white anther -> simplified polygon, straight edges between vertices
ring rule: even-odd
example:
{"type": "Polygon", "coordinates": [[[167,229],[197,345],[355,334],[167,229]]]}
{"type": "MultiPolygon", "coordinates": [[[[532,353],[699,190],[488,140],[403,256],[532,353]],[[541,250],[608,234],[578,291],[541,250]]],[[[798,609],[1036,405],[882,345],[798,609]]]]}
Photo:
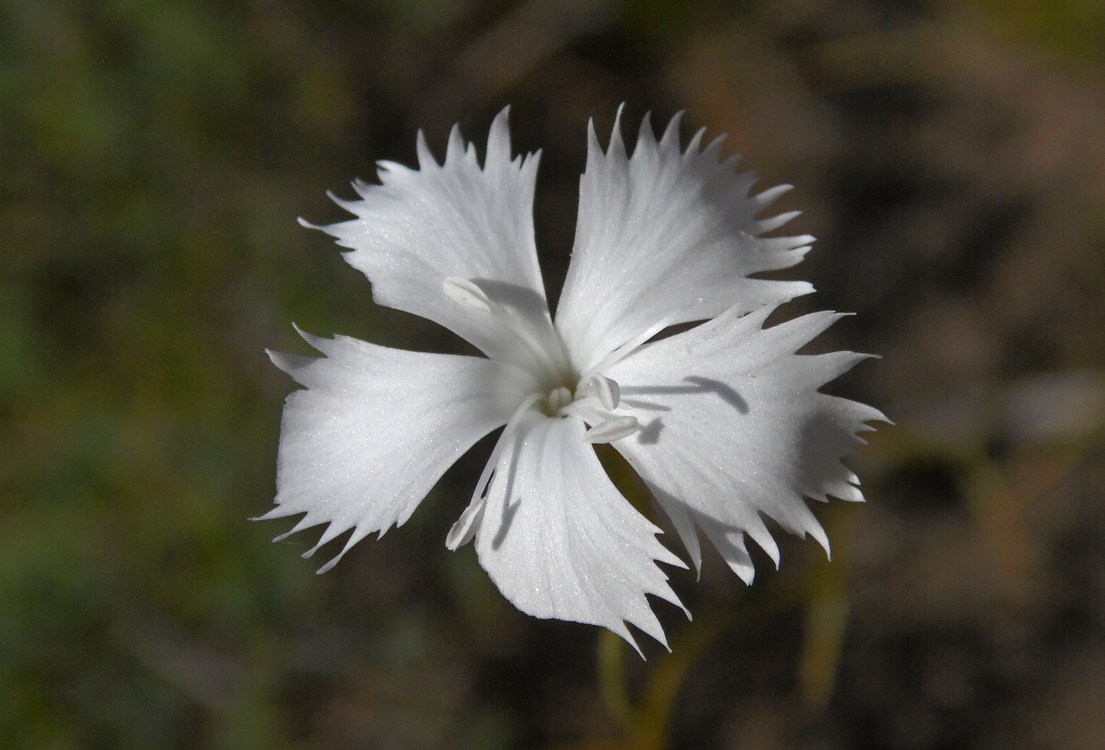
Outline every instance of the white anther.
{"type": "Polygon", "coordinates": [[[561,386],[552,390],[547,398],[548,409],[551,413],[555,413],[565,406],[572,402],[573,398],[571,391],[565,387],[561,386]]]}
{"type": "Polygon", "coordinates": [[[583,440],[589,444],[604,443],[610,443],[632,435],[639,431],[640,425],[637,419],[631,416],[624,416],[607,420],[592,427],[584,433],[583,440]]]}
{"type": "Polygon", "coordinates": [[[620,401],[620,387],[617,382],[597,372],[589,377],[588,381],[597,398],[605,409],[610,410],[616,409],[620,401]]]}
{"type": "Polygon", "coordinates": [[[491,300],[483,290],[473,281],[459,277],[447,277],[443,282],[443,292],[453,300],[464,305],[486,312],[491,310],[491,300]]]}
{"type": "Polygon", "coordinates": [[[448,549],[454,551],[470,541],[474,536],[480,525],[486,502],[485,498],[477,498],[469,505],[447,534],[446,545],[448,549]]]}

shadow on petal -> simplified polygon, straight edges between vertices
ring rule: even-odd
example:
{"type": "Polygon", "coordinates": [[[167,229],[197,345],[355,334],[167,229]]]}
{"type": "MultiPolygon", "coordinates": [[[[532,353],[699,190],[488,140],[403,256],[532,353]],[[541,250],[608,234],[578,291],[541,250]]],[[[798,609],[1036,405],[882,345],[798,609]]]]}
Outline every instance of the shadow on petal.
{"type": "Polygon", "coordinates": [[[504,503],[503,507],[501,524],[492,542],[492,549],[498,551],[506,539],[514,519],[522,502],[522,498],[518,498],[511,502],[504,503]]]}
{"type": "MultiPolygon", "coordinates": [[[[689,384],[685,386],[622,386],[622,395],[681,395],[714,394],[733,407],[741,414],[749,414],[750,408],[747,401],[731,386],[719,380],[698,376],[687,376],[683,381],[689,384]]],[[[623,402],[637,408],[659,411],[671,411],[670,407],[646,401],[623,398],[623,402]]]]}
{"type": "Polygon", "coordinates": [[[641,444],[652,445],[659,443],[660,434],[664,426],[662,420],[658,417],[643,425],[637,434],[637,439],[641,444]]]}
{"type": "Polygon", "coordinates": [[[684,380],[700,387],[702,391],[716,393],[722,400],[731,405],[741,414],[748,414],[750,410],[747,401],[733,388],[724,382],[714,379],[696,376],[687,376],[684,380]]]}
{"type": "Polygon", "coordinates": [[[477,278],[473,280],[484,293],[495,302],[505,307],[511,308],[523,313],[527,316],[540,318],[546,315],[548,311],[548,306],[544,297],[532,289],[517,284],[491,279],[477,278]]]}

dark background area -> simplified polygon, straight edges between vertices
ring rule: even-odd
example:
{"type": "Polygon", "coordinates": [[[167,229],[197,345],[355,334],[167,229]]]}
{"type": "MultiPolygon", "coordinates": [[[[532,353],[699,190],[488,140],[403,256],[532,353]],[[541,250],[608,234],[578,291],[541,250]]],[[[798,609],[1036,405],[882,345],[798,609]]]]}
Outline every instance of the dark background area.
{"type": "Polygon", "coordinates": [[[412,1],[0,0],[0,746],[16,748],[808,748],[812,749],[1099,748],[1105,745],[1105,149],[1105,5],[1089,0],[655,2],[651,0],[412,1]],[[647,662],[595,628],[526,618],[502,599],[467,548],[450,554],[443,543],[484,460],[478,451],[453,469],[404,528],[362,543],[325,577],[300,558],[312,534],[270,543],[289,524],[247,522],[271,507],[281,401],[294,385],[265,359],[264,347],[304,352],[290,325],[432,351],[458,346],[432,325],[373,306],[368,283],[323,235],[298,229],[296,216],[326,223],[343,217],[324,194],[373,175],[377,158],[412,163],[417,128],[440,156],[453,122],[481,145],[493,114],[509,103],[516,150],[544,149],[535,210],[542,264],[554,300],[571,244],[588,117],[606,134],[622,101],[629,142],[646,110],[658,126],[685,109],[684,137],[704,126],[771,184],[797,185],[778,206],[806,211],[789,228],[820,238],[808,260],[785,276],[811,280],[820,291],[787,307],[855,311],[817,345],[881,353],[829,389],[876,405],[893,418],[853,460],[870,502],[817,508],[834,544],[831,564],[813,543],[784,539],[781,571],[761,557],[758,581],[747,589],[713,555],[701,577],[673,570],[674,586],[696,619],[658,602],[674,652],[646,643],[647,662]]]}

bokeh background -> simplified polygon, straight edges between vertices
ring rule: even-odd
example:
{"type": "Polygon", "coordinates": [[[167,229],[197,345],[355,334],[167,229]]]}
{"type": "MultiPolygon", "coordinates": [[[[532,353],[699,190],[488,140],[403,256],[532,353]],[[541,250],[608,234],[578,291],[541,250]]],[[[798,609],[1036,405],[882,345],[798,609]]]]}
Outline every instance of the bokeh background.
{"type": "Polygon", "coordinates": [[[1105,748],[1105,95],[1105,4],[1091,0],[706,0],[446,0],[0,0],[0,747],[23,748],[1031,748],[1105,748]],[[376,158],[412,163],[418,127],[440,154],[452,123],[480,142],[493,115],[508,103],[518,150],[544,149],[535,213],[545,275],[555,299],[571,242],[588,117],[607,133],[619,102],[626,102],[627,137],[647,110],[658,124],[686,109],[685,136],[704,125],[770,184],[797,185],[779,207],[806,211],[790,228],[819,236],[814,253],[787,277],[813,280],[820,294],[791,304],[791,313],[826,308],[853,311],[819,346],[881,353],[831,388],[881,407],[892,419],[854,459],[870,502],[818,508],[835,544],[832,564],[813,543],[787,539],[780,572],[762,555],[759,580],[747,589],[713,556],[701,577],[671,572],[694,621],[658,603],[675,652],[645,642],[647,662],[591,627],[529,619],[504,602],[468,549],[449,554],[442,543],[481,466],[479,451],[453,469],[405,527],[361,544],[325,577],[301,557],[313,534],[270,543],[288,524],[247,522],[270,507],[282,400],[294,385],[266,361],[264,347],[307,353],[290,324],[414,348],[446,351],[458,345],[432,326],[373,306],[368,283],[323,235],[297,228],[296,216],[327,223],[343,216],[323,195],[373,173],[376,158]]]}

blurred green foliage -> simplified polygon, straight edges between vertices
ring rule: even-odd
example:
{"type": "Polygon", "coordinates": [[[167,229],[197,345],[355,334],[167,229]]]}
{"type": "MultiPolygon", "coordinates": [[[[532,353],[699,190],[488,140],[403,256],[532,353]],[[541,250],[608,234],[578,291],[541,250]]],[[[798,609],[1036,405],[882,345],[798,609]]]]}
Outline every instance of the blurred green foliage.
{"type": "Polygon", "coordinates": [[[1105,5],[1091,0],[1020,0],[1016,2],[1001,2],[997,0],[983,0],[979,4],[998,27],[1013,38],[1028,41],[1067,63],[1077,72],[1086,72],[1105,63],[1105,49],[1101,43],[1105,35],[1105,5]]]}
{"type": "MultiPolygon", "coordinates": [[[[5,3],[0,11],[0,109],[4,291],[0,338],[3,548],[0,552],[0,659],[0,732],[6,746],[33,747],[273,747],[281,732],[275,705],[262,698],[279,684],[270,658],[311,594],[308,571],[244,526],[245,517],[263,509],[280,400],[261,374],[266,323],[283,302],[271,280],[286,254],[302,164],[290,144],[325,142],[328,127],[342,129],[342,107],[322,101],[313,80],[330,80],[324,55],[301,67],[287,54],[311,46],[305,27],[223,3],[5,3]],[[234,662],[207,676],[194,660],[222,661],[221,646],[234,662]],[[219,646],[186,647],[200,632],[219,646]]],[[[304,297],[318,279],[304,279],[304,297]]]]}

